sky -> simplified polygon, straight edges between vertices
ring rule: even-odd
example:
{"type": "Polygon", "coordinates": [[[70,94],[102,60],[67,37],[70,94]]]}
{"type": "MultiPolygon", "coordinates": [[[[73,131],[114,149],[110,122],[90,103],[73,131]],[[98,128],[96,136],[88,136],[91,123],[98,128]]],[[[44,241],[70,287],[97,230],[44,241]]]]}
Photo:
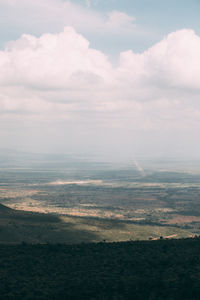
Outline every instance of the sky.
{"type": "Polygon", "coordinates": [[[73,0],[69,1],[59,0],[0,0],[0,147],[33,152],[60,153],[83,155],[111,156],[117,159],[162,158],[200,158],[200,143],[199,139],[200,125],[200,21],[199,16],[200,0],[171,0],[167,1],[155,0],[73,0]]]}

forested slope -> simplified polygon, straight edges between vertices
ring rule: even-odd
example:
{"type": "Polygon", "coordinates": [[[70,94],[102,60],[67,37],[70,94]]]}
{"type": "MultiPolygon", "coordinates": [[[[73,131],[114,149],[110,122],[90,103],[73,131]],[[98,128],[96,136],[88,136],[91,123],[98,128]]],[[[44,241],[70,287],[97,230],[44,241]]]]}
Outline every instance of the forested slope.
{"type": "Polygon", "coordinates": [[[194,239],[147,241],[141,242],[107,243],[100,243],[72,245],[53,244],[39,245],[31,245],[23,243],[20,245],[0,245],[0,299],[49,299],[47,300],[56,299],[200,299],[200,239],[194,239]]]}

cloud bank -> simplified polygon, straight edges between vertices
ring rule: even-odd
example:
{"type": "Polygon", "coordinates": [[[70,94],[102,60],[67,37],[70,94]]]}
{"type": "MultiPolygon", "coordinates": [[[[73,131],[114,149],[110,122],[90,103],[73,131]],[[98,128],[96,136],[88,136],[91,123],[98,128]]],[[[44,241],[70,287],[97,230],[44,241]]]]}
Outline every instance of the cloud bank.
{"type": "MultiPolygon", "coordinates": [[[[130,50],[120,54],[119,65],[114,67],[105,54],[98,50],[91,48],[88,40],[71,27],[65,27],[63,32],[56,34],[44,34],[39,37],[25,34],[15,41],[8,43],[4,50],[0,51],[0,95],[1,131],[2,141],[6,140],[6,135],[16,142],[14,138],[23,132],[20,143],[23,144],[26,130],[38,141],[38,136],[42,139],[41,127],[44,131],[43,133],[49,141],[53,135],[57,135],[57,140],[62,140],[62,145],[68,145],[67,139],[76,147],[88,144],[91,148],[91,140],[97,141],[97,147],[111,143],[115,148],[119,134],[125,146],[130,142],[130,147],[139,149],[139,142],[143,149],[151,136],[159,153],[163,147],[167,149],[175,142],[177,150],[177,139],[181,148],[184,143],[184,137],[188,135],[192,139],[189,143],[194,144],[200,125],[199,121],[200,113],[199,96],[200,82],[200,37],[192,30],[186,29],[171,33],[158,43],[142,53],[134,53],[130,50]],[[77,141],[72,141],[72,131],[77,141]]],[[[120,16],[116,13],[110,17],[108,26],[112,27],[120,16]]],[[[127,22],[126,17],[122,13],[120,22],[127,22]]],[[[154,147],[148,151],[154,152],[154,147]]]]}

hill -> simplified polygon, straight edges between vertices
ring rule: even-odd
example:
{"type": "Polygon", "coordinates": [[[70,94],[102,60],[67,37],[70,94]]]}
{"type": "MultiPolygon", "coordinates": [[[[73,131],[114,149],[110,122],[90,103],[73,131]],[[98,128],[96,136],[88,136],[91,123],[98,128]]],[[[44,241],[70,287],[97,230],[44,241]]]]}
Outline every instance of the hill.
{"type": "Polygon", "coordinates": [[[83,230],[79,230],[74,227],[73,223],[69,223],[63,222],[57,215],[39,213],[16,210],[12,209],[0,204],[0,243],[15,244],[23,242],[32,243],[45,243],[50,242],[55,243],[59,242],[66,243],[78,243],[83,241],[88,242],[94,238],[92,233],[83,230]]]}

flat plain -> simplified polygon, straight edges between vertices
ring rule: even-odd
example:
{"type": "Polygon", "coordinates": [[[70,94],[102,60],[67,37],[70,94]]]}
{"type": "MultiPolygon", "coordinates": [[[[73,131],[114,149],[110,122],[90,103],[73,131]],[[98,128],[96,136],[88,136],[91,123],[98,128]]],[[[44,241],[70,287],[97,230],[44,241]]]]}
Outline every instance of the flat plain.
{"type": "Polygon", "coordinates": [[[0,242],[17,242],[27,241],[36,243],[55,242],[75,243],[82,242],[142,240],[148,239],[193,237],[200,234],[200,188],[199,184],[200,174],[197,162],[183,162],[179,161],[157,162],[148,160],[144,161],[131,161],[127,163],[93,162],[84,159],[74,160],[64,157],[29,156],[25,159],[14,154],[12,163],[8,164],[12,159],[5,159],[0,162],[0,203],[12,209],[12,213],[2,209],[0,228],[0,242]]]}

